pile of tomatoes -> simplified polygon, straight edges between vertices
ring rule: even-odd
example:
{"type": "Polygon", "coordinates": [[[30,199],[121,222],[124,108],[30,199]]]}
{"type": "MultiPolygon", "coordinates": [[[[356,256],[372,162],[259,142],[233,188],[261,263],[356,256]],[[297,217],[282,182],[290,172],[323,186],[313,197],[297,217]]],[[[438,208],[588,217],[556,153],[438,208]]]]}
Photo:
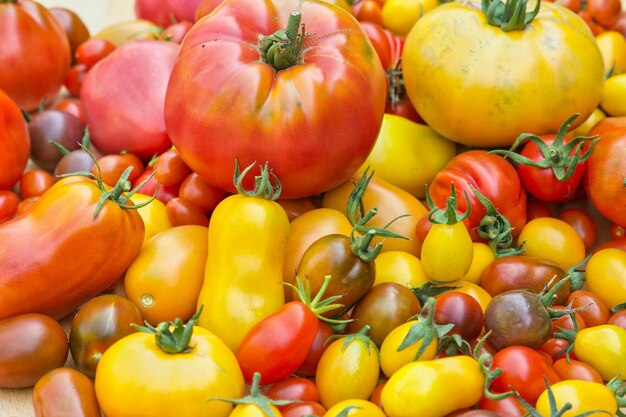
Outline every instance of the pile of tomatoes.
{"type": "Polygon", "coordinates": [[[47,8],[33,0],[0,0],[0,245],[0,389],[30,388],[36,416],[387,417],[488,417],[621,415],[626,403],[626,53],[626,14],[618,0],[556,1],[495,0],[438,2],[434,0],[216,0],[135,0],[136,18],[92,34],[77,14],[67,8],[47,8]]]}

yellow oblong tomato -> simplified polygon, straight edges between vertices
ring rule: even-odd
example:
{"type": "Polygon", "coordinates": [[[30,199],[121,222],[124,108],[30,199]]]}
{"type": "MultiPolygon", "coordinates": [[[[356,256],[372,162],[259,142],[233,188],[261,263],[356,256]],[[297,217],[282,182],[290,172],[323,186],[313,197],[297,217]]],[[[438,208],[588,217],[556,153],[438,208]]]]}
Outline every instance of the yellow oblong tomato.
{"type": "Polygon", "coordinates": [[[622,74],[612,76],[606,80],[604,87],[600,104],[601,108],[610,116],[615,117],[619,117],[626,116],[626,74],[622,73],[622,74]]]}
{"type": "Polygon", "coordinates": [[[477,360],[469,356],[460,355],[427,361],[412,362],[404,366],[394,373],[382,389],[381,400],[385,414],[389,417],[444,417],[450,412],[476,404],[483,394],[484,377],[477,360]]]}
{"type": "Polygon", "coordinates": [[[605,73],[608,74],[615,75],[623,73],[626,69],[626,40],[622,34],[613,30],[609,30],[601,33],[596,36],[596,41],[602,54],[605,67],[605,73]]]}
{"type": "MultiPolygon", "coordinates": [[[[406,240],[397,238],[385,239],[381,252],[397,250],[405,251],[416,256],[420,256],[421,242],[416,235],[416,226],[419,218],[427,212],[426,208],[416,197],[396,186],[380,178],[374,174],[363,196],[363,203],[365,212],[377,207],[378,212],[367,225],[371,227],[382,228],[398,216],[409,215],[396,220],[387,229],[410,239],[406,240]]],[[[322,206],[336,209],[345,214],[348,197],[354,188],[354,184],[359,180],[361,174],[357,173],[352,177],[352,181],[348,181],[336,188],[325,193],[322,202],[322,206]]],[[[378,237],[371,242],[374,244],[382,240],[378,237]]]]}
{"type": "Polygon", "coordinates": [[[439,5],[439,0],[385,0],[381,11],[382,13],[383,26],[388,29],[393,33],[400,36],[406,36],[416,22],[426,13],[430,11],[439,5]]]}
{"type": "Polygon", "coordinates": [[[210,398],[215,397],[236,399],[243,396],[245,387],[242,373],[235,356],[219,338],[209,331],[195,325],[187,349],[179,353],[166,353],[155,342],[155,334],[137,333],[127,336],[113,344],[103,355],[96,370],[95,383],[96,396],[103,412],[108,417],[125,417],[131,415],[137,417],[196,417],[200,416],[227,417],[233,408],[231,404],[221,401],[206,401],[210,398]]]}
{"type": "Polygon", "coordinates": [[[433,360],[437,352],[438,338],[434,338],[425,349],[423,353],[416,359],[417,354],[422,345],[423,339],[402,350],[398,350],[410,330],[419,321],[415,320],[411,320],[392,330],[384,339],[380,351],[380,358],[381,368],[384,374],[388,377],[392,376],[396,371],[405,365],[416,360],[423,361],[433,360]]]}
{"type": "MultiPolygon", "coordinates": [[[[144,245],[147,240],[156,234],[172,227],[173,226],[167,214],[166,204],[157,199],[153,199],[151,202],[137,210],[143,221],[145,226],[144,245]]],[[[132,197],[132,201],[136,204],[141,204],[151,199],[153,197],[142,194],[136,193],[132,197]]]]}
{"type": "Polygon", "coordinates": [[[385,415],[379,406],[369,401],[360,399],[349,399],[338,403],[331,407],[324,415],[324,417],[385,417],[385,415]]]}
{"type": "MultiPolygon", "coordinates": [[[[575,417],[594,410],[599,412],[585,415],[592,416],[613,416],[617,411],[617,402],[614,395],[607,386],[594,382],[575,380],[565,380],[550,386],[558,409],[562,409],[567,403],[571,404],[571,408],[560,416],[565,417],[575,417]]],[[[536,404],[537,411],[543,416],[551,416],[548,390],[545,390],[539,397],[536,404]]]]}
{"type": "Polygon", "coordinates": [[[138,307],[144,319],[154,325],[163,321],[172,321],[176,318],[187,320],[195,313],[198,299],[203,282],[208,249],[208,233],[206,227],[195,225],[184,225],[170,228],[159,233],[148,240],[125,274],[124,286],[127,297],[138,307]]]}
{"type": "Polygon", "coordinates": [[[589,289],[602,301],[608,306],[612,307],[618,304],[626,303],[626,252],[615,248],[607,248],[594,253],[590,258],[587,264],[586,271],[586,283],[589,289]]]}
{"type": "MultiPolygon", "coordinates": [[[[296,271],[303,254],[310,245],[321,237],[333,234],[338,234],[349,236],[352,227],[345,214],[337,210],[329,208],[317,208],[309,211],[292,220],[290,224],[290,229],[285,251],[285,257],[283,265],[283,281],[293,284],[295,280],[296,271]]],[[[290,299],[291,289],[285,286],[285,297],[290,299]]]]}
{"type": "Polygon", "coordinates": [[[362,169],[368,166],[381,178],[419,198],[425,198],[426,184],[430,183],[438,172],[456,155],[456,144],[443,137],[428,126],[419,124],[400,116],[385,113],[377,140],[362,169]]]}
{"type": "MultiPolygon", "coordinates": [[[[520,30],[505,31],[488,23],[479,0],[445,3],[419,19],[407,36],[403,52],[403,74],[408,95],[419,114],[433,129],[448,139],[467,145],[486,148],[511,145],[520,133],[531,132],[539,135],[556,132],[563,120],[575,113],[580,113],[579,124],[588,117],[600,101],[604,79],[604,64],[594,37],[582,19],[573,12],[558,4],[542,1],[538,15],[520,30]]],[[[529,4],[528,15],[532,8],[529,4]]]]}
{"type": "Polygon", "coordinates": [[[584,260],[586,251],[583,240],[573,227],[564,221],[555,218],[545,217],[540,217],[532,220],[524,226],[518,237],[518,243],[524,242],[524,251],[522,255],[543,259],[551,260],[564,270],[566,270],[584,260]]]}
{"type": "Polygon", "coordinates": [[[416,256],[410,253],[401,251],[387,251],[379,254],[374,261],[376,266],[375,271],[376,276],[374,285],[384,282],[394,282],[409,287],[409,286],[417,288],[427,283],[429,279],[425,272],[420,259],[416,256]]]}
{"type": "Polygon", "coordinates": [[[626,344],[626,330],[618,326],[610,324],[588,327],[579,331],[574,341],[574,352],[578,359],[590,365],[597,370],[606,382],[619,374],[619,379],[626,380],[626,344]]]}

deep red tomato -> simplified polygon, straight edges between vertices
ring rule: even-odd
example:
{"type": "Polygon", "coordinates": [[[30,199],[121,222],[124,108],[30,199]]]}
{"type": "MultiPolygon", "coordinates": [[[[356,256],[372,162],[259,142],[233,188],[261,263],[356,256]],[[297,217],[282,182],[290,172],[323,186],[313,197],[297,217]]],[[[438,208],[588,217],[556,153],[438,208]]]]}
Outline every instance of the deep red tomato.
{"type": "Polygon", "coordinates": [[[225,198],[230,194],[221,189],[214,187],[197,174],[195,173],[190,173],[181,184],[179,190],[179,196],[195,204],[204,212],[210,212],[225,198]]]}
{"type": "Polygon", "coordinates": [[[622,153],[626,147],[626,117],[610,117],[602,120],[591,129],[589,135],[599,135],[602,139],[596,145],[589,159],[585,179],[585,189],[590,200],[596,209],[613,223],[626,227],[626,187],[624,183],[626,176],[626,159],[622,153]]]}
{"type": "Polygon", "coordinates": [[[77,98],[80,94],[81,89],[87,73],[87,67],[84,65],[79,63],[70,67],[66,74],[66,77],[64,81],[64,85],[70,94],[70,95],[77,98]]]}
{"type": "Polygon", "coordinates": [[[491,411],[502,417],[522,417],[527,415],[527,410],[513,395],[500,400],[491,400],[483,396],[478,404],[478,409],[481,410],[491,411]]]}
{"type": "Polygon", "coordinates": [[[585,250],[590,250],[596,242],[597,236],[597,226],[595,221],[588,212],[577,208],[566,208],[559,213],[558,218],[571,225],[581,237],[585,245],[585,250]]]}
{"type": "Polygon", "coordinates": [[[329,345],[328,338],[335,334],[330,325],[324,322],[320,322],[319,325],[318,330],[309,350],[308,354],[305,360],[298,369],[296,373],[306,376],[315,376],[318,363],[323,353],[329,345]]]}
{"type": "Polygon", "coordinates": [[[5,41],[0,49],[0,88],[14,100],[18,106],[28,111],[37,109],[43,99],[50,103],[61,87],[70,63],[70,47],[66,33],[54,16],[42,4],[29,0],[18,0],[16,1],[0,2],[0,26],[5,41]]]}
{"type": "MultiPolygon", "coordinates": [[[[292,376],[276,383],[270,387],[266,393],[266,396],[274,400],[287,400],[300,401],[319,402],[319,393],[317,387],[313,381],[306,378],[292,376]]],[[[278,406],[279,410],[283,411],[288,406],[278,406]]]]}
{"type": "Polygon", "coordinates": [[[82,64],[88,69],[90,68],[102,59],[114,51],[116,47],[113,43],[105,39],[95,38],[91,38],[82,43],[78,46],[74,55],[77,63],[82,64]]]}
{"type": "Polygon", "coordinates": [[[13,218],[17,213],[18,208],[20,201],[18,195],[11,191],[7,190],[0,190],[0,224],[13,218]]]}
{"type": "Polygon", "coordinates": [[[197,206],[189,201],[179,197],[173,197],[167,201],[166,206],[167,214],[170,221],[174,226],[187,225],[196,225],[208,227],[209,222],[207,217],[203,211],[197,206]]]}
{"type": "Polygon", "coordinates": [[[605,324],[609,318],[610,312],[606,305],[600,299],[596,294],[586,290],[578,290],[573,292],[568,296],[566,304],[571,305],[572,308],[586,307],[578,312],[587,326],[591,327],[605,324]]]}
{"type": "Polygon", "coordinates": [[[382,122],[386,90],[385,74],[377,56],[361,27],[350,13],[327,3],[295,0],[275,0],[268,2],[253,0],[234,0],[225,3],[195,24],[185,37],[168,84],[165,109],[165,120],[170,138],[189,167],[214,186],[234,193],[232,177],[235,157],[241,166],[267,161],[282,183],[282,198],[306,197],[326,191],[348,180],[366,159],[375,142],[382,122]],[[285,42],[286,32],[294,39],[285,42]]]}
{"type": "Polygon", "coordinates": [[[499,351],[493,356],[492,368],[501,368],[503,373],[492,382],[491,387],[494,392],[507,392],[512,388],[516,390],[523,399],[534,405],[538,398],[545,389],[544,375],[551,385],[561,380],[557,373],[550,367],[546,363],[539,352],[530,348],[522,346],[510,346],[499,351]]]}
{"type": "Polygon", "coordinates": [[[553,217],[552,211],[550,207],[547,203],[530,197],[527,201],[527,221],[530,221],[536,218],[543,217],[553,217]]]}
{"type": "Polygon", "coordinates": [[[458,197],[457,201],[460,212],[465,212],[467,208],[467,203],[463,194],[467,193],[471,207],[471,215],[464,221],[474,240],[478,240],[478,228],[486,214],[486,210],[470,187],[470,184],[491,201],[500,214],[509,221],[512,231],[512,237],[518,236],[526,222],[526,193],[514,168],[508,161],[501,157],[483,150],[472,150],[457,155],[436,175],[429,187],[429,191],[435,204],[439,207],[444,207],[450,192],[451,183],[454,183],[458,197]]]}
{"type": "Polygon", "coordinates": [[[562,358],[555,361],[552,367],[562,380],[580,380],[594,382],[602,384],[604,383],[602,378],[598,371],[590,365],[584,362],[573,359],[567,360],[566,358],[562,358]]]}
{"type": "Polygon", "coordinates": [[[25,173],[22,177],[19,183],[19,191],[22,199],[27,199],[33,197],[39,197],[54,184],[55,178],[50,174],[48,172],[41,169],[34,169],[25,173]]]}
{"type": "MultiPolygon", "coordinates": [[[[566,357],[566,350],[569,346],[569,342],[563,339],[551,337],[540,347],[540,351],[546,354],[550,357],[555,361],[566,357]]],[[[572,359],[577,358],[573,352],[568,356],[572,359]]]]}
{"type": "Polygon", "coordinates": [[[434,314],[434,321],[438,324],[455,324],[449,334],[457,334],[467,341],[473,340],[480,334],[483,328],[483,312],[481,306],[474,298],[467,294],[459,292],[448,292],[436,298],[434,314]]]}
{"type": "MultiPolygon", "coordinates": [[[[0,190],[7,190],[12,188],[21,177],[24,170],[27,165],[30,153],[30,138],[27,124],[16,103],[0,89],[0,168],[0,190]]],[[[4,6],[0,3],[0,10],[4,6]]]]}

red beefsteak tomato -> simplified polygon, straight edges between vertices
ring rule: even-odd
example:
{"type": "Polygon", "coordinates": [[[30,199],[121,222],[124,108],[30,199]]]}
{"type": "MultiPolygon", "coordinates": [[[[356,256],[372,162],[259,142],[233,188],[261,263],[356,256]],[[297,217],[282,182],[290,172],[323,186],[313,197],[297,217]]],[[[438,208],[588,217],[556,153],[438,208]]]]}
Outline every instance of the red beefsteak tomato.
{"type": "Polygon", "coordinates": [[[195,24],[184,39],[168,85],[165,106],[165,121],[170,138],[189,167],[214,186],[234,193],[232,175],[236,157],[242,167],[255,162],[268,162],[282,183],[282,198],[299,198],[324,192],[348,180],[366,159],[374,144],[381,125],[385,106],[386,88],[385,74],[375,51],[359,23],[346,11],[324,2],[304,0],[229,0],[195,24]]]}

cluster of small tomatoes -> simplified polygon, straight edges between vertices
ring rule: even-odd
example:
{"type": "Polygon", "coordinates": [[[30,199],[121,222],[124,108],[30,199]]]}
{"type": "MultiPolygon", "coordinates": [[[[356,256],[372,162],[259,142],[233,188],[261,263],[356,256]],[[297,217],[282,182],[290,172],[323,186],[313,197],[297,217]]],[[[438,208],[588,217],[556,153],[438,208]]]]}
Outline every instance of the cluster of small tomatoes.
{"type": "Polygon", "coordinates": [[[576,2],[363,0],[350,4],[341,0],[135,0],[136,20],[117,23],[93,35],[73,10],[45,7],[32,0],[0,0],[0,35],[11,40],[0,52],[0,311],[0,388],[30,388],[36,416],[387,417],[558,417],[621,415],[626,401],[626,17],[618,0],[576,2]],[[26,48],[48,53],[27,55],[26,48]]]}

